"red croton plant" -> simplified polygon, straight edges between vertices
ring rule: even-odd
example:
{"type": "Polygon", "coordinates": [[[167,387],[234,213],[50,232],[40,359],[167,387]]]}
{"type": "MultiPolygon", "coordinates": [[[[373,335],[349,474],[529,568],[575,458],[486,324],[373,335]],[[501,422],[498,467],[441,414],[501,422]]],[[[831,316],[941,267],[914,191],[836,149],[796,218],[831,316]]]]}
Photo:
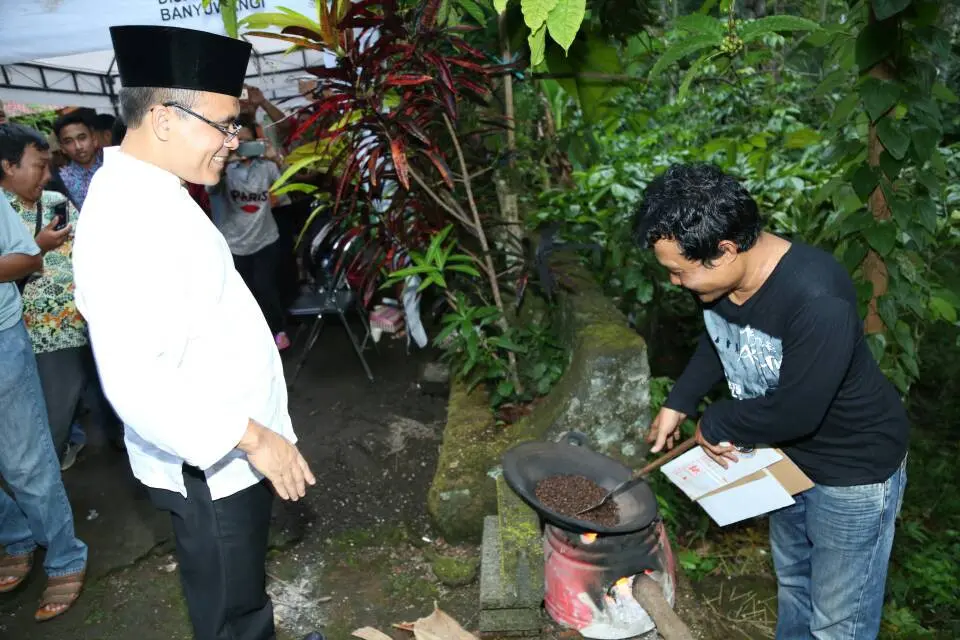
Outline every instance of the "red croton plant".
{"type": "MultiPolygon", "coordinates": [[[[331,4],[318,3],[318,22],[290,11],[255,16],[245,22],[254,27],[277,26],[282,32],[248,31],[248,35],[274,38],[336,57],[335,66],[308,69],[319,80],[310,104],[298,111],[297,122],[288,142],[299,145],[288,158],[290,165],[279,184],[307,168],[326,174],[333,215],[347,227],[352,255],[339,257],[353,273],[361,273],[364,299],[371,297],[385,271],[392,269],[394,254],[423,250],[437,233],[453,221],[460,232],[458,249],[468,255],[481,278],[481,299],[491,299],[499,311],[498,325],[504,334],[508,331],[496,268],[485,228],[488,221],[479,211],[470,179],[471,173],[457,133],[464,98],[486,106],[498,76],[508,70],[510,65],[490,64],[491,58],[464,40],[477,27],[441,24],[438,17],[443,0],[427,0],[415,8],[401,8],[395,0],[333,0],[331,4]]],[[[316,185],[288,184],[280,189],[316,192],[316,185]]],[[[495,115],[484,120],[485,126],[506,124],[495,115]]],[[[511,377],[517,379],[514,353],[509,353],[511,377]]],[[[447,292],[447,299],[455,306],[455,298],[447,292]]]]}
{"type": "MultiPolygon", "coordinates": [[[[469,172],[455,131],[464,98],[485,105],[492,94],[493,82],[506,66],[488,63],[488,56],[468,43],[463,36],[477,27],[440,25],[437,17],[443,0],[428,0],[416,8],[402,10],[395,0],[334,1],[330,6],[320,3],[319,23],[295,13],[265,14],[252,24],[282,26],[281,34],[250,30],[247,35],[281,39],[299,47],[335,55],[336,66],[307,69],[319,80],[310,104],[298,111],[297,122],[288,142],[298,146],[287,160],[291,166],[280,181],[285,182],[300,170],[313,168],[327,175],[334,214],[352,226],[350,233],[365,236],[366,242],[350,244],[367,248],[352,259],[365,262],[371,286],[392,250],[420,249],[452,218],[480,244],[479,271],[494,273],[489,249],[467,176],[469,172]],[[466,205],[458,195],[458,185],[465,193],[466,205]],[[364,213],[359,224],[356,212],[364,213]]],[[[289,190],[315,191],[314,185],[287,184],[289,190]]]]}

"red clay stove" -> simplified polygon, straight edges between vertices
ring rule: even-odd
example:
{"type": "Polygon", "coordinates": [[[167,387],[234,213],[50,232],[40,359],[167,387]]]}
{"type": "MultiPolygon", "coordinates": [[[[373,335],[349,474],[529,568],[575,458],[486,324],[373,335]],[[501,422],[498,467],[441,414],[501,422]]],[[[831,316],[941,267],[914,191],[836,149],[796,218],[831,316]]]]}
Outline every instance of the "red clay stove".
{"type": "Polygon", "coordinates": [[[563,626],[576,630],[586,638],[602,640],[620,640],[645,634],[655,628],[654,622],[632,594],[635,578],[645,574],[659,584],[668,603],[673,607],[675,591],[675,562],[662,520],[657,522],[635,533],[604,535],[570,532],[548,523],[544,530],[545,570],[545,606],[552,619],[563,626]]]}
{"type": "Polygon", "coordinates": [[[554,621],[577,631],[586,638],[600,640],[621,640],[645,634],[655,628],[654,621],[634,597],[633,586],[638,577],[648,576],[659,585],[667,602],[674,606],[676,578],[675,560],[651,488],[644,482],[615,496],[621,520],[616,526],[603,526],[554,512],[535,497],[536,484],[545,477],[562,474],[583,475],[609,490],[631,477],[631,470],[613,459],[584,447],[566,443],[527,442],[512,448],[503,457],[504,478],[514,491],[539,514],[544,525],[545,581],[545,607],[554,621]]]}

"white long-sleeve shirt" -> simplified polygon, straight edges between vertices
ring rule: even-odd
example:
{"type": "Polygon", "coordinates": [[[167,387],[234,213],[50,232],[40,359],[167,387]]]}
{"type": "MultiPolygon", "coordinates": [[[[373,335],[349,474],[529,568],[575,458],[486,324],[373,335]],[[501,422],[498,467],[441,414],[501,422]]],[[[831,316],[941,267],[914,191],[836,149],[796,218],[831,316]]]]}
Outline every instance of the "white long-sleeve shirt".
{"type": "Polygon", "coordinates": [[[105,149],[104,165],[94,176],[78,222],[73,255],[77,306],[89,323],[91,340],[105,393],[126,425],[126,444],[133,473],[144,485],[186,494],[182,474],[183,462],[204,470],[213,500],[229,496],[258,482],[262,477],[248,462],[237,446],[251,418],[296,443],[287,406],[287,394],[280,356],[260,308],[235,269],[226,241],[174,175],[113,148],[105,149]]]}

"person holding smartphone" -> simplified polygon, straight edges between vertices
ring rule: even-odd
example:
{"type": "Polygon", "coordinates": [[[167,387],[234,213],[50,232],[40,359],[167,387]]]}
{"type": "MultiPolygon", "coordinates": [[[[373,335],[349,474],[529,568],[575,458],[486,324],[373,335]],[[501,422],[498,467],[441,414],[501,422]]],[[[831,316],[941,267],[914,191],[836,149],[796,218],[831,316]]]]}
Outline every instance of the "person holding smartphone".
{"type": "Polygon", "coordinates": [[[23,300],[23,316],[36,356],[54,445],[62,460],[65,454],[73,420],[87,377],[84,358],[88,343],[86,322],[75,305],[72,260],[72,229],[77,220],[78,211],[62,194],[43,189],[50,176],[50,152],[47,140],[37,132],[24,126],[9,123],[0,126],[0,186],[4,195],[44,253],[42,270],[19,282],[23,300]]]}
{"type": "Polygon", "coordinates": [[[284,329],[284,312],[277,280],[280,256],[279,232],[272,210],[274,205],[289,204],[288,196],[275,197],[270,192],[270,187],[280,175],[279,165],[275,152],[265,141],[255,139],[255,125],[252,120],[240,118],[239,147],[231,155],[220,184],[209,189],[214,221],[226,240],[234,259],[235,267],[255,297],[268,323],[278,348],[282,351],[290,346],[290,341],[284,329]]]}

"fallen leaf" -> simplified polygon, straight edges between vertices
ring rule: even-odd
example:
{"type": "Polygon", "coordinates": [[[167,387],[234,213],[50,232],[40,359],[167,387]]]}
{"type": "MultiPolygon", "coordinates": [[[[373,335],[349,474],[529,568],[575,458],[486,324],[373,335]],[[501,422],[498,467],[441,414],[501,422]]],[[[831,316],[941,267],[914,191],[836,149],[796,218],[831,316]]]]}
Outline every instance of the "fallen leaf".
{"type": "Polygon", "coordinates": [[[414,635],[417,640],[477,640],[476,636],[463,629],[457,621],[441,610],[435,605],[435,609],[430,616],[418,619],[414,624],[414,635]]]}
{"type": "Polygon", "coordinates": [[[329,602],[333,599],[332,596],[322,596],[318,598],[317,597],[317,602],[320,603],[325,603],[329,602]]]}
{"type": "Polygon", "coordinates": [[[392,640],[391,637],[376,629],[371,627],[363,627],[352,632],[352,635],[363,640],[392,640]]]}
{"type": "Polygon", "coordinates": [[[393,623],[391,626],[394,628],[405,631],[412,632],[414,631],[414,623],[410,622],[403,622],[401,623],[393,623]]]}

